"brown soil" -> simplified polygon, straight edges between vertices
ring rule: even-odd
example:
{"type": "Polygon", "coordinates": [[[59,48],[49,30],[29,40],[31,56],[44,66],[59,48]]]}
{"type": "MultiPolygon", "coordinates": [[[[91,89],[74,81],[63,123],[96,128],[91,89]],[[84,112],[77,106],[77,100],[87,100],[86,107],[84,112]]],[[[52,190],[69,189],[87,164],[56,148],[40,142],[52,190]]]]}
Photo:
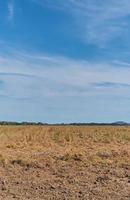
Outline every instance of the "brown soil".
{"type": "Polygon", "coordinates": [[[130,127],[72,127],[74,126],[68,127],[64,126],[60,127],[38,126],[1,126],[0,129],[0,200],[10,200],[14,199],[21,200],[79,200],[126,200],[130,199],[130,127]]]}

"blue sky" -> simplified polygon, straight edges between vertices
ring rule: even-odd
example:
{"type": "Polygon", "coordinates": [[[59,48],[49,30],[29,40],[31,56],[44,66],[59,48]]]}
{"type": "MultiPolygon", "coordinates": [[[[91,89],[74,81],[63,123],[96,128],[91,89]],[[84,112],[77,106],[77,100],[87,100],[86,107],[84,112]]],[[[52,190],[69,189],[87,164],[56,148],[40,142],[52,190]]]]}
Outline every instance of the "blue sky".
{"type": "Polygon", "coordinates": [[[19,121],[39,121],[52,123],[61,122],[109,122],[121,120],[130,121],[130,32],[130,0],[124,0],[54,0],[1,0],[0,3],[0,120],[19,121]]]}

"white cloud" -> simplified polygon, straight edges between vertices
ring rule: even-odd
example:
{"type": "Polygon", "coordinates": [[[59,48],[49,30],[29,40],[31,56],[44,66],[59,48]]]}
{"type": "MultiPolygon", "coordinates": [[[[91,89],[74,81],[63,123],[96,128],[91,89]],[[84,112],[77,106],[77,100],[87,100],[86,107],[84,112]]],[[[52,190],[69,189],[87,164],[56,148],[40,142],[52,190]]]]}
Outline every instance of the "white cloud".
{"type": "Polygon", "coordinates": [[[123,64],[122,67],[120,62],[120,67],[118,67],[118,63],[93,63],[83,60],[76,60],[65,57],[52,56],[44,54],[43,55],[37,54],[29,54],[25,52],[15,51],[11,53],[6,55],[0,55],[0,80],[3,83],[1,87],[0,95],[8,95],[9,97],[20,98],[37,98],[42,97],[40,98],[55,96],[73,96],[104,95],[119,95],[130,96],[129,88],[130,82],[130,73],[129,66],[124,68],[123,64]]]}
{"type": "Polygon", "coordinates": [[[65,0],[67,1],[58,0],[52,1],[54,0],[31,0],[39,3],[43,6],[48,6],[52,8],[59,9],[61,9],[65,11],[71,15],[75,20],[77,24],[78,28],[78,32],[77,34],[88,43],[96,44],[97,45],[102,47],[103,46],[107,43],[116,38],[126,37],[125,36],[126,33],[127,35],[129,20],[125,19],[130,15],[130,1],[128,0],[103,0],[105,1],[99,0],[65,0]]]}

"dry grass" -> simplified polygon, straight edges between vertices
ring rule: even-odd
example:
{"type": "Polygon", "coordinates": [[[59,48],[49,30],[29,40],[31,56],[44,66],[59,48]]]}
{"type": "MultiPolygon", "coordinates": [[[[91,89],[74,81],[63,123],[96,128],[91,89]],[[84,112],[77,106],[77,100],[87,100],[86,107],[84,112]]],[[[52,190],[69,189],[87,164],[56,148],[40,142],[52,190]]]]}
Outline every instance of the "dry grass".
{"type": "Polygon", "coordinates": [[[35,199],[39,200],[43,199],[48,200],[52,199],[59,200],[67,199],[68,200],[83,200],[88,199],[101,200],[109,199],[114,200],[116,199],[121,200],[130,199],[130,191],[129,187],[130,181],[130,127],[126,126],[79,126],[0,126],[0,199],[8,200],[15,199],[20,200],[35,199]]]}
{"type": "Polygon", "coordinates": [[[88,126],[0,126],[0,162],[4,162],[7,163],[7,161],[14,160],[20,157],[23,159],[26,157],[30,162],[38,155],[43,154],[48,158],[54,161],[58,159],[62,161],[82,161],[82,164],[95,164],[114,165],[119,166],[126,165],[130,165],[130,127],[126,127],[116,126],[118,127],[110,126],[96,126],[92,127],[88,126]]]}

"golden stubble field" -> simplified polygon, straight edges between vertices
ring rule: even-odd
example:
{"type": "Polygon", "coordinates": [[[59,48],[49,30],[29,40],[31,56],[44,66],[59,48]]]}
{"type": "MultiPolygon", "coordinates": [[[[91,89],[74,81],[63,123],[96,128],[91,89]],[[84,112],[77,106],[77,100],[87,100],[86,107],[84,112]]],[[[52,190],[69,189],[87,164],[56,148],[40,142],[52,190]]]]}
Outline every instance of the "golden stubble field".
{"type": "Polygon", "coordinates": [[[0,126],[0,200],[10,200],[14,199],[25,200],[29,199],[32,200],[76,200],[80,199],[85,200],[103,200],[107,199],[112,200],[121,200],[130,199],[130,126],[0,126]]]}

